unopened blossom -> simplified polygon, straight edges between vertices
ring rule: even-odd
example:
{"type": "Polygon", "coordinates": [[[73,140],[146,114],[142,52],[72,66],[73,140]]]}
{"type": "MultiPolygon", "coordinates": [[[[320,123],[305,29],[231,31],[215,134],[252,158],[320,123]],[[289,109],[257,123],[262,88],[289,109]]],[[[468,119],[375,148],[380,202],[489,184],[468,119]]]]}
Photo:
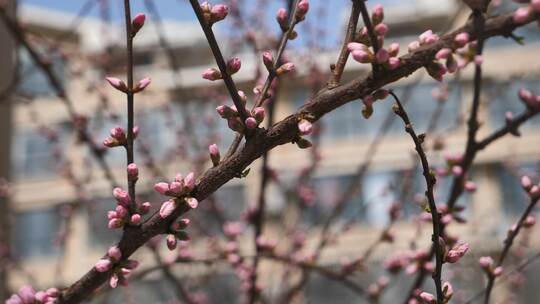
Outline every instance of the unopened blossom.
{"type": "Polygon", "coordinates": [[[98,272],[105,272],[112,268],[112,262],[108,259],[101,259],[96,263],[95,267],[98,272]]]}
{"type": "Polygon", "coordinates": [[[464,32],[462,33],[460,33],[455,36],[454,40],[459,47],[462,47],[466,45],[469,41],[470,37],[468,33],[464,32]]]}
{"type": "Polygon", "coordinates": [[[378,24],[382,22],[384,18],[384,9],[382,5],[380,4],[378,4],[374,6],[372,12],[372,20],[374,24],[378,24]]]}
{"type": "Polygon", "coordinates": [[[192,191],[195,187],[196,180],[195,178],[195,174],[192,172],[190,172],[184,179],[185,186],[186,186],[189,191],[192,191]]]}
{"type": "Polygon", "coordinates": [[[295,70],[295,66],[294,63],[289,62],[280,66],[276,71],[276,73],[278,76],[286,74],[295,70]]]}
{"type": "Polygon", "coordinates": [[[374,27],[375,32],[379,35],[381,36],[385,36],[387,33],[389,29],[387,25],[384,23],[380,23],[374,27]]]}
{"type": "Polygon", "coordinates": [[[163,203],[160,209],[159,213],[161,218],[166,218],[170,216],[174,211],[176,208],[176,201],[171,199],[163,203]]]}
{"type": "Polygon", "coordinates": [[[211,160],[213,165],[216,166],[219,164],[220,160],[220,153],[217,145],[215,144],[211,144],[208,149],[209,149],[209,152],[211,160]]]}
{"type": "Polygon", "coordinates": [[[141,214],[146,214],[150,211],[151,207],[151,203],[150,202],[146,202],[142,204],[141,203],[139,210],[141,214]]]}
{"type": "Polygon", "coordinates": [[[239,58],[237,57],[232,57],[227,63],[227,67],[226,65],[227,71],[228,75],[232,75],[239,71],[241,67],[241,62],[239,58]]]}
{"type": "Polygon", "coordinates": [[[520,7],[514,12],[513,19],[514,22],[519,24],[524,23],[528,20],[531,14],[531,9],[528,7],[520,7]]]}
{"type": "Polygon", "coordinates": [[[523,222],[523,227],[528,228],[533,227],[535,225],[536,221],[534,216],[530,215],[526,217],[526,218],[523,222]]]}
{"type": "Polygon", "coordinates": [[[245,119],[245,124],[248,129],[254,129],[256,128],[258,124],[254,117],[249,117],[245,119]]]}
{"type": "Polygon", "coordinates": [[[368,63],[372,62],[373,58],[373,56],[371,52],[367,50],[355,49],[357,50],[353,50],[351,54],[354,60],[361,63],[368,63]]]}
{"type": "Polygon", "coordinates": [[[277,12],[276,19],[278,23],[281,27],[282,29],[286,29],[288,26],[287,22],[288,14],[287,10],[284,8],[279,8],[277,12]]]}
{"type": "Polygon", "coordinates": [[[143,26],[145,22],[146,17],[144,13],[139,13],[133,18],[132,22],[132,26],[131,31],[132,31],[132,35],[135,35],[143,26]]]}
{"type": "Polygon", "coordinates": [[[168,249],[172,251],[172,250],[176,249],[177,245],[177,239],[175,235],[171,234],[169,234],[166,239],[166,242],[168,249]]]}
{"type": "Polygon", "coordinates": [[[129,196],[128,192],[125,191],[118,187],[113,189],[113,195],[119,204],[125,206],[129,205],[129,204],[131,200],[129,196]]]}
{"type": "Polygon", "coordinates": [[[151,78],[149,77],[144,77],[146,78],[141,79],[137,84],[133,90],[134,93],[136,93],[144,90],[151,82],[151,78]]]}
{"type": "Polygon", "coordinates": [[[524,190],[529,191],[533,185],[531,180],[527,175],[526,177],[525,175],[521,177],[521,184],[524,190]]]}
{"type": "Polygon", "coordinates": [[[464,186],[464,190],[471,193],[476,191],[477,189],[476,183],[473,182],[473,181],[467,180],[469,181],[465,181],[464,186]]]}
{"type": "Polygon", "coordinates": [[[266,51],[262,53],[263,62],[264,64],[268,71],[274,70],[273,69],[273,61],[274,59],[271,52],[267,51],[266,51]]]}
{"type": "Polygon", "coordinates": [[[198,201],[197,199],[192,197],[189,197],[185,199],[185,200],[188,205],[189,206],[193,209],[197,208],[198,206],[198,201]]]}
{"type": "Polygon", "coordinates": [[[252,114],[252,115],[255,119],[258,124],[262,122],[264,120],[265,116],[265,109],[262,107],[257,107],[253,109],[252,114]]]}
{"type": "Polygon", "coordinates": [[[212,6],[210,12],[210,23],[215,23],[225,19],[228,14],[229,9],[227,5],[222,4],[219,4],[212,6]]]}
{"type": "Polygon", "coordinates": [[[203,72],[202,76],[203,78],[208,80],[213,81],[217,80],[222,79],[222,76],[220,71],[214,68],[210,68],[203,72]]]}
{"type": "Polygon", "coordinates": [[[411,53],[415,51],[419,48],[420,48],[420,43],[418,41],[414,41],[410,43],[409,42],[408,48],[408,52],[411,53]]]}
{"type": "Polygon", "coordinates": [[[385,63],[389,58],[389,54],[387,50],[383,48],[381,48],[376,54],[376,59],[378,63],[385,63]]]}
{"type": "Polygon", "coordinates": [[[298,129],[300,133],[301,137],[302,136],[308,135],[312,133],[313,129],[312,123],[305,119],[302,119],[298,124],[298,129]]]}
{"type": "Polygon", "coordinates": [[[121,259],[122,255],[121,251],[120,250],[117,246],[113,246],[108,249],[107,254],[112,260],[117,262],[118,261],[121,259]]]}
{"type": "Polygon", "coordinates": [[[452,285],[448,282],[444,282],[442,287],[444,299],[447,302],[452,298],[453,294],[453,289],[452,285]]]}
{"type": "Polygon", "coordinates": [[[140,214],[133,214],[130,219],[130,223],[133,225],[138,225],[140,224],[142,219],[140,214]]]}
{"type": "Polygon", "coordinates": [[[121,79],[114,77],[105,77],[106,81],[114,88],[122,92],[126,93],[128,92],[128,88],[124,81],[121,80],[121,79]]]}
{"type": "Polygon", "coordinates": [[[446,59],[452,54],[452,50],[449,48],[444,48],[440,50],[436,53],[435,59],[436,58],[438,60],[446,59]]]}
{"type": "Polygon", "coordinates": [[[425,292],[421,292],[419,296],[425,303],[431,303],[429,304],[435,303],[437,302],[435,296],[433,294],[425,292]]]}
{"type": "Polygon", "coordinates": [[[494,262],[492,258],[488,256],[484,256],[479,258],[479,263],[482,269],[489,270],[492,266],[494,262]]]}
{"type": "Polygon", "coordinates": [[[110,287],[114,289],[115,288],[118,286],[119,278],[117,274],[114,274],[110,277],[109,282],[110,287]]]}
{"type": "Polygon", "coordinates": [[[139,172],[138,169],[137,165],[134,163],[130,163],[127,168],[127,172],[129,179],[133,180],[137,180],[139,172]]]}
{"type": "Polygon", "coordinates": [[[419,36],[419,41],[420,45],[428,45],[438,41],[439,40],[439,36],[436,34],[434,34],[432,30],[427,30],[419,36]]]}
{"type": "Polygon", "coordinates": [[[388,68],[391,70],[395,69],[399,67],[401,62],[399,58],[397,57],[390,57],[388,60],[387,65],[388,63],[388,68]]]}
{"type": "Polygon", "coordinates": [[[447,253],[445,261],[449,263],[455,263],[461,259],[469,249],[469,244],[467,243],[462,243],[455,246],[451,249],[447,253]]]}
{"type": "Polygon", "coordinates": [[[309,9],[309,1],[307,0],[300,0],[298,3],[296,11],[296,16],[298,20],[303,20],[309,9]]]}

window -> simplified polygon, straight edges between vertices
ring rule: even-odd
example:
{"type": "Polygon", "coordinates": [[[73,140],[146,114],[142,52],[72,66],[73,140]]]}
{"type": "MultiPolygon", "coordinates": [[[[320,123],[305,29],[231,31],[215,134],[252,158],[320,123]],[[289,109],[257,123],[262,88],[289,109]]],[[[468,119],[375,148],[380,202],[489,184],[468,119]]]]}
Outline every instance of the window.
{"type": "MultiPolygon", "coordinates": [[[[20,66],[20,73],[21,81],[19,84],[18,90],[22,93],[37,96],[48,96],[55,95],[55,91],[50,85],[47,76],[39,67],[35,65],[32,59],[26,50],[20,48],[19,52],[20,66]]],[[[65,85],[66,79],[65,71],[67,63],[62,55],[58,51],[46,50],[44,54],[51,62],[54,75],[65,85]]]]}
{"type": "Polygon", "coordinates": [[[66,140],[65,132],[66,128],[64,125],[57,128],[58,135],[56,141],[52,141],[47,138],[37,130],[30,129],[18,130],[13,147],[15,150],[13,154],[15,167],[14,169],[15,175],[19,178],[41,178],[50,176],[56,172],[57,165],[61,160],[61,155],[57,150],[66,140]]]}
{"type": "Polygon", "coordinates": [[[61,218],[56,208],[50,208],[46,209],[39,209],[28,211],[22,211],[15,214],[15,223],[13,231],[14,236],[15,254],[22,257],[36,257],[49,256],[58,254],[58,248],[53,244],[60,227],[61,218]]]}
{"type": "MultiPolygon", "coordinates": [[[[516,116],[522,113],[526,110],[526,107],[517,95],[520,88],[525,88],[530,90],[536,94],[540,94],[540,83],[536,80],[525,80],[521,81],[515,81],[508,83],[490,83],[486,88],[486,92],[490,101],[490,126],[495,129],[505,126],[505,112],[510,111],[516,116]]],[[[530,119],[520,127],[520,130],[525,131],[530,131],[534,127],[540,126],[540,116],[537,116],[530,119]]]]}

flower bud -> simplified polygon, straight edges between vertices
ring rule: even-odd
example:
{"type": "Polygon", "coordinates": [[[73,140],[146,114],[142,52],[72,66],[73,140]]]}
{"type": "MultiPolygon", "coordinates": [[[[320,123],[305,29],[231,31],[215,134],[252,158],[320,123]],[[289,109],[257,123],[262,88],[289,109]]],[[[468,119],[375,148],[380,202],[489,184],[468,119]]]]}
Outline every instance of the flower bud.
{"type": "Polygon", "coordinates": [[[264,120],[265,116],[265,109],[262,107],[256,107],[252,112],[253,117],[254,117],[257,122],[257,123],[261,123],[264,120]]]}
{"type": "Polygon", "coordinates": [[[108,255],[113,261],[117,262],[121,259],[122,255],[121,251],[120,250],[117,246],[113,246],[108,249],[108,255]]]}
{"type": "Polygon", "coordinates": [[[109,220],[108,224],[108,228],[111,229],[117,229],[122,227],[123,225],[123,223],[121,219],[117,218],[112,218],[114,219],[109,220]]]}
{"type": "Polygon", "coordinates": [[[389,29],[387,25],[384,23],[378,23],[380,24],[376,25],[374,29],[377,35],[381,36],[385,36],[389,29]]]}
{"type": "Polygon", "coordinates": [[[434,295],[431,294],[426,292],[421,292],[419,296],[424,301],[431,304],[437,302],[434,296],[434,295]]]}
{"type": "Polygon", "coordinates": [[[288,15],[288,13],[286,9],[284,8],[280,8],[277,12],[276,19],[283,31],[286,31],[288,27],[287,21],[288,15]]]}
{"type": "Polygon", "coordinates": [[[106,259],[100,259],[95,265],[96,270],[99,272],[105,272],[112,268],[112,263],[110,260],[106,259]]]}
{"type": "Polygon", "coordinates": [[[211,23],[215,23],[225,19],[228,14],[228,10],[229,10],[227,6],[223,4],[217,4],[212,7],[210,11],[211,19],[211,23]]]}
{"type": "Polygon", "coordinates": [[[468,33],[464,32],[462,33],[460,33],[455,36],[454,40],[459,47],[464,47],[469,41],[470,37],[468,33]]]}
{"type": "Polygon", "coordinates": [[[368,50],[354,49],[351,54],[354,60],[361,63],[368,63],[372,62],[373,58],[373,56],[368,50]]]}
{"type": "Polygon", "coordinates": [[[392,57],[397,57],[399,53],[400,46],[399,43],[392,43],[388,48],[389,55],[392,57]]]}
{"type": "Polygon", "coordinates": [[[130,201],[130,198],[128,193],[120,188],[119,189],[118,187],[113,189],[113,195],[119,204],[125,206],[129,205],[130,201]]]}
{"type": "Polygon", "coordinates": [[[130,223],[133,225],[139,225],[141,222],[141,215],[139,214],[133,214],[130,219],[130,223]]]}
{"type": "Polygon", "coordinates": [[[399,67],[401,63],[400,59],[397,57],[392,57],[388,59],[388,68],[391,70],[393,70],[399,67]]]}
{"type": "Polygon", "coordinates": [[[313,129],[312,124],[312,123],[305,119],[302,119],[298,124],[298,129],[301,136],[303,136],[311,134],[313,129]]]}
{"type": "Polygon", "coordinates": [[[186,203],[193,209],[196,209],[198,206],[198,200],[192,197],[189,197],[185,198],[186,203]]]}
{"type": "Polygon", "coordinates": [[[138,179],[138,175],[139,173],[137,165],[134,163],[132,163],[128,165],[127,170],[128,178],[131,180],[136,180],[138,179]]]}
{"type": "Polygon", "coordinates": [[[289,62],[282,65],[276,70],[276,74],[279,76],[280,76],[293,71],[295,70],[295,66],[294,63],[289,62]]]}
{"type": "Polygon", "coordinates": [[[110,287],[114,289],[115,288],[118,286],[119,278],[117,274],[115,273],[110,277],[109,282],[110,287]]]}
{"type": "Polygon", "coordinates": [[[296,16],[298,20],[303,20],[309,9],[309,4],[308,0],[300,0],[300,1],[297,6],[296,12],[296,16]]]}
{"type": "Polygon", "coordinates": [[[111,77],[105,77],[106,81],[114,88],[122,92],[127,93],[128,91],[127,85],[120,79],[119,78],[111,77]]]}
{"type": "Polygon", "coordinates": [[[211,69],[207,69],[202,75],[203,78],[208,80],[213,81],[217,80],[222,79],[222,76],[220,71],[214,68],[209,68],[211,69]]]}
{"type": "Polygon", "coordinates": [[[436,53],[435,58],[438,60],[446,59],[452,54],[452,50],[449,48],[443,48],[436,53]]]}
{"type": "Polygon", "coordinates": [[[373,7],[372,16],[372,21],[374,25],[378,24],[382,22],[384,18],[384,10],[382,5],[380,4],[378,4],[373,7]]]}
{"type": "Polygon", "coordinates": [[[527,21],[531,13],[531,9],[528,7],[520,7],[514,12],[513,19],[514,22],[519,24],[524,23],[527,21]]]}
{"type": "Polygon", "coordinates": [[[389,54],[387,50],[383,48],[381,48],[376,54],[376,58],[377,62],[382,64],[383,63],[387,62],[389,58],[389,54]]]}
{"type": "Polygon", "coordinates": [[[137,84],[133,91],[135,93],[142,91],[151,83],[151,79],[150,77],[146,77],[142,79],[137,83],[137,84]]]}
{"type": "Polygon", "coordinates": [[[480,258],[479,261],[480,266],[485,270],[490,270],[494,262],[492,258],[488,256],[484,256],[480,258]]]}
{"type": "Polygon", "coordinates": [[[248,117],[245,121],[245,124],[248,129],[253,129],[257,128],[258,123],[257,123],[256,119],[252,117],[248,117]]]}
{"type": "Polygon", "coordinates": [[[272,71],[273,69],[273,61],[274,59],[271,53],[272,52],[266,51],[262,53],[263,62],[268,71],[272,71]]]}
{"type": "Polygon", "coordinates": [[[528,191],[533,187],[531,179],[527,176],[525,176],[525,175],[521,177],[521,184],[524,190],[528,191]]]}
{"type": "Polygon", "coordinates": [[[172,251],[172,250],[176,249],[177,245],[177,239],[175,235],[173,234],[169,234],[166,239],[166,241],[168,249],[172,251]]]}
{"type": "Polygon", "coordinates": [[[150,211],[151,207],[151,203],[150,202],[147,202],[143,203],[140,207],[140,213],[142,214],[146,214],[150,211]]]}
{"type": "Polygon", "coordinates": [[[227,62],[227,73],[230,75],[232,75],[239,71],[241,67],[241,62],[239,58],[235,57],[234,57],[227,62]]]}
{"type": "Polygon", "coordinates": [[[220,153],[218,148],[216,144],[211,144],[208,149],[209,149],[209,152],[211,160],[213,165],[216,166],[219,164],[220,160],[220,153]]]}
{"type": "Polygon", "coordinates": [[[196,181],[195,176],[193,172],[191,172],[185,177],[184,181],[185,185],[190,192],[195,188],[195,185],[196,181]]]}
{"type": "Polygon", "coordinates": [[[131,31],[132,31],[132,35],[135,35],[143,26],[145,22],[146,17],[145,14],[141,13],[139,13],[133,18],[132,22],[132,26],[131,31]]]}
{"type": "Polygon", "coordinates": [[[165,196],[169,189],[169,184],[164,182],[159,182],[161,183],[156,183],[154,186],[154,190],[159,193],[165,196]]]}
{"type": "Polygon", "coordinates": [[[169,200],[165,202],[164,202],[161,207],[159,213],[161,218],[166,218],[172,214],[176,208],[176,201],[174,200],[169,200]]]}

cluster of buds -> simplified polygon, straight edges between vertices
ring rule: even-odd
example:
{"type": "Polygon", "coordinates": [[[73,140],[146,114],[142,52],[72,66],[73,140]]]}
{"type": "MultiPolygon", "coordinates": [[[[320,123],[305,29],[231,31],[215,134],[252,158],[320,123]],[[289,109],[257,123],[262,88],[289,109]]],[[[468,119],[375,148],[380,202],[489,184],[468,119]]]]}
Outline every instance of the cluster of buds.
{"type": "Polygon", "coordinates": [[[159,211],[161,218],[165,218],[171,215],[177,207],[178,202],[183,202],[193,209],[197,208],[198,202],[196,198],[189,196],[194,189],[196,182],[194,173],[191,172],[184,178],[179,172],[171,183],[160,182],[154,185],[154,189],[159,193],[173,198],[163,203],[159,211]]]}
{"type": "Polygon", "coordinates": [[[122,254],[120,250],[117,246],[109,247],[106,257],[101,259],[96,263],[95,267],[96,271],[102,273],[110,271],[111,269],[113,270],[109,281],[111,288],[115,288],[119,285],[127,286],[128,282],[126,276],[130,274],[132,270],[138,267],[139,262],[135,260],[121,260],[122,254]]]}
{"type": "Polygon", "coordinates": [[[45,291],[35,291],[31,286],[25,285],[19,289],[18,294],[13,294],[10,298],[6,300],[5,304],[51,304],[56,303],[58,298],[60,294],[59,290],[55,288],[50,288],[45,291]]]}
{"type": "Polygon", "coordinates": [[[531,198],[536,199],[540,198],[540,182],[536,185],[534,184],[528,176],[522,176],[521,180],[521,184],[524,190],[528,193],[531,198]]]}
{"type": "Polygon", "coordinates": [[[221,4],[212,5],[205,1],[200,6],[201,9],[205,20],[208,25],[211,26],[215,23],[225,19],[228,14],[229,10],[228,6],[221,4]]]}
{"type": "MultiPolygon", "coordinates": [[[[249,117],[243,122],[241,120],[238,112],[235,106],[220,105],[215,109],[222,118],[227,120],[229,128],[236,132],[240,133],[244,132],[245,128],[249,129],[253,129],[257,128],[260,123],[264,120],[265,116],[265,109],[262,107],[255,107],[251,112],[249,117]]],[[[244,92],[239,91],[240,97],[245,96],[244,92]]],[[[249,111],[246,107],[246,112],[250,113],[249,111]]],[[[246,98],[242,98],[244,102],[246,98]]]]}
{"type": "Polygon", "coordinates": [[[139,81],[134,88],[130,89],[123,80],[120,79],[115,77],[106,77],[106,81],[114,88],[122,92],[126,93],[130,92],[133,93],[137,93],[143,91],[151,82],[151,78],[147,77],[144,78],[139,81]]]}
{"type": "MultiPolygon", "coordinates": [[[[444,282],[442,286],[443,298],[443,302],[444,304],[449,303],[449,302],[453,295],[453,289],[452,285],[448,282],[444,282]]],[[[438,303],[436,298],[433,294],[426,292],[420,292],[418,296],[424,303],[432,304],[436,304],[438,303]]]]}
{"type": "Polygon", "coordinates": [[[485,271],[488,276],[493,277],[497,277],[501,275],[504,269],[500,266],[496,267],[494,266],[494,262],[492,258],[488,256],[484,256],[479,258],[479,263],[481,268],[485,271]]]}
{"type": "MultiPolygon", "coordinates": [[[[240,70],[241,66],[241,61],[238,57],[234,57],[230,59],[229,59],[226,64],[226,72],[228,75],[232,75],[236,73],[240,70]]],[[[214,68],[209,68],[202,73],[202,78],[205,79],[212,81],[215,81],[223,78],[222,74],[218,69],[214,68]]]]}
{"type": "Polygon", "coordinates": [[[142,215],[146,214],[150,211],[151,207],[151,202],[146,202],[141,204],[137,204],[136,211],[131,215],[129,211],[129,206],[131,202],[131,198],[127,192],[120,188],[114,188],[113,191],[113,195],[117,201],[117,205],[115,210],[108,211],[107,215],[108,221],[108,225],[109,229],[118,229],[123,227],[127,224],[135,225],[139,225],[142,220],[142,215]]]}
{"type": "Polygon", "coordinates": [[[445,155],[446,164],[446,168],[441,168],[436,171],[439,176],[445,176],[452,175],[457,178],[462,177],[463,179],[463,186],[464,190],[470,193],[474,193],[477,189],[476,184],[472,181],[467,179],[467,177],[462,166],[463,159],[463,155],[453,155],[447,154],[449,155],[445,155]]]}
{"type": "MultiPolygon", "coordinates": [[[[300,0],[297,5],[293,22],[296,24],[304,20],[309,10],[309,0],[300,0]]],[[[284,7],[277,10],[276,19],[282,31],[285,32],[290,29],[289,28],[288,20],[289,14],[288,12],[284,7]]],[[[293,40],[298,36],[297,32],[293,30],[288,37],[288,39],[293,40]]]]}
{"type": "Polygon", "coordinates": [[[379,89],[377,90],[371,94],[364,96],[362,100],[363,102],[362,116],[367,119],[373,114],[373,104],[378,100],[383,100],[387,98],[389,94],[388,90],[384,89],[379,89]]]}
{"type": "Polygon", "coordinates": [[[529,3],[529,5],[525,7],[521,7],[517,9],[514,13],[513,18],[514,23],[522,24],[528,21],[530,17],[534,15],[535,14],[540,13],[540,0],[521,0],[515,2],[524,3],[529,3]]]}
{"type": "Polygon", "coordinates": [[[536,95],[534,94],[529,90],[523,88],[518,91],[518,95],[521,101],[526,105],[528,109],[533,110],[539,110],[540,108],[540,95],[536,95]]]}
{"type": "Polygon", "coordinates": [[[361,29],[357,38],[352,42],[347,45],[348,49],[355,61],[362,63],[377,63],[390,70],[396,69],[400,64],[400,60],[398,57],[400,47],[398,43],[393,43],[387,48],[383,48],[385,35],[387,34],[389,29],[387,24],[383,23],[384,17],[384,11],[382,5],[376,5],[373,10],[372,16],[371,17],[374,31],[377,36],[377,42],[379,47],[377,52],[375,53],[368,47],[372,47],[372,42],[370,39],[367,28],[365,27],[361,29]]]}
{"type": "Polygon", "coordinates": [[[186,241],[190,240],[189,236],[185,230],[190,223],[190,219],[181,219],[175,222],[169,227],[168,234],[166,238],[166,242],[168,249],[172,251],[172,250],[176,249],[177,245],[178,245],[178,241],[186,241]]]}
{"type": "MultiPolygon", "coordinates": [[[[125,130],[122,127],[118,126],[113,128],[110,131],[110,137],[108,137],[103,141],[103,145],[110,148],[114,147],[123,146],[127,145],[127,138],[125,130]]],[[[138,137],[139,132],[139,128],[140,127],[136,126],[133,129],[133,133],[134,139],[138,137]]]]}

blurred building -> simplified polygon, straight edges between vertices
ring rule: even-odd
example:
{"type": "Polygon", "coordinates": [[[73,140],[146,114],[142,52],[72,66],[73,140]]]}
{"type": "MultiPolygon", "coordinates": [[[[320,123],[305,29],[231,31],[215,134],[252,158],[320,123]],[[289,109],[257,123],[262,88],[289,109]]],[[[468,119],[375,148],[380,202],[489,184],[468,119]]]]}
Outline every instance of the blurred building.
{"type": "MultiPolygon", "coordinates": [[[[13,267],[9,278],[13,288],[34,279],[36,286],[61,286],[75,281],[99,259],[106,248],[118,239],[120,233],[107,229],[106,211],[114,207],[109,185],[84,144],[77,143],[65,106],[56,99],[43,74],[33,63],[25,51],[19,50],[20,94],[35,96],[30,101],[25,97],[14,105],[14,132],[12,150],[12,173],[14,177],[12,247],[20,267],[13,267]],[[67,162],[84,187],[84,193],[78,193],[66,177],[67,162]],[[51,129],[58,134],[58,140],[50,141],[51,129]],[[88,204],[73,204],[82,198],[87,198],[88,204]],[[66,235],[65,251],[59,246],[66,235]]],[[[367,157],[372,157],[370,169],[363,177],[360,189],[337,219],[335,227],[350,226],[337,243],[324,251],[321,260],[326,266],[339,265],[343,257],[358,257],[375,241],[388,221],[388,208],[398,199],[404,180],[409,181],[401,220],[393,227],[396,244],[379,246],[372,258],[374,265],[392,253],[409,248],[415,237],[419,248],[428,246],[430,229],[419,229],[412,218],[421,211],[414,194],[423,192],[425,184],[418,168],[412,142],[403,130],[402,122],[391,114],[391,101],[376,103],[374,115],[368,120],[361,117],[362,102],[352,102],[325,116],[321,123],[320,148],[321,160],[312,179],[316,199],[300,216],[301,227],[309,227],[308,239],[314,244],[321,226],[335,202],[367,157]],[[382,139],[375,153],[369,148],[375,137],[382,139]]],[[[183,159],[198,157],[196,149],[205,156],[207,145],[219,134],[222,155],[235,135],[214,112],[215,106],[228,100],[212,100],[208,82],[200,77],[202,71],[215,65],[198,24],[166,21],[159,26],[149,21],[135,40],[135,79],[152,76],[151,88],[136,96],[137,124],[141,126],[140,142],[151,151],[162,175],[170,179],[178,170],[184,173],[194,167],[183,159]],[[198,136],[192,142],[187,136],[190,131],[198,136]]],[[[124,76],[123,27],[84,17],[79,25],[73,23],[77,16],[23,5],[17,14],[35,40],[52,46],[61,39],[62,48],[43,48],[79,112],[89,117],[90,129],[100,143],[115,124],[124,125],[125,97],[103,84],[104,75],[124,76]],[[94,67],[102,62],[101,70],[94,67]]],[[[450,231],[471,244],[470,260],[460,267],[478,270],[476,275],[455,283],[457,288],[480,288],[483,284],[476,262],[478,256],[498,253],[508,229],[529,203],[519,185],[518,175],[526,172],[537,176],[540,151],[540,116],[521,127],[521,137],[506,136],[479,154],[470,176],[479,188],[474,194],[464,194],[461,198],[468,224],[450,226],[450,231]]],[[[532,26],[520,30],[515,34],[524,38],[524,46],[507,37],[488,40],[484,60],[484,89],[482,97],[480,139],[503,126],[505,112],[521,113],[525,108],[516,96],[521,85],[540,94],[540,63],[535,58],[540,43],[538,27],[532,26]]],[[[390,86],[406,103],[406,108],[417,132],[427,132],[428,155],[432,164],[442,165],[445,153],[462,153],[466,139],[465,121],[472,98],[472,68],[467,68],[456,81],[449,78],[449,100],[441,103],[432,98],[432,91],[440,86],[421,71],[390,86]],[[435,143],[444,142],[444,150],[434,150],[435,143]]],[[[386,1],[386,21],[391,27],[387,42],[399,41],[403,49],[428,27],[439,32],[455,28],[466,21],[469,13],[453,1],[386,1]]],[[[336,48],[312,56],[306,49],[290,57],[300,67],[297,74],[282,83],[276,109],[278,118],[283,118],[308,101],[312,90],[305,82],[312,72],[305,67],[313,59],[324,72],[337,56],[336,48]]],[[[216,194],[218,206],[229,220],[237,220],[248,205],[256,202],[259,186],[258,161],[247,178],[232,180],[216,194]]],[[[300,150],[294,145],[284,145],[270,153],[271,167],[277,171],[283,185],[291,184],[298,172],[310,164],[310,150],[300,150]]],[[[319,276],[313,276],[305,291],[313,303],[359,303],[346,288],[319,276]]],[[[282,215],[291,203],[283,194],[283,189],[272,184],[267,195],[269,219],[265,233],[278,239],[282,237],[282,215]]],[[[233,77],[242,90],[251,92],[259,57],[230,40],[225,46],[225,53],[236,53],[242,60],[242,70],[233,77]]],[[[141,303],[167,302],[174,294],[156,273],[134,286],[141,286],[141,303]]],[[[223,276],[214,276],[205,283],[209,295],[232,303],[236,287],[232,273],[223,270],[223,276]]],[[[159,180],[144,166],[137,191],[157,205],[164,199],[152,193],[152,185],[159,180]]],[[[532,265],[528,271],[523,303],[539,297],[539,265],[532,265]]],[[[112,149],[105,154],[118,181],[124,182],[125,156],[122,149],[112,149]]],[[[220,222],[210,218],[211,209],[204,204],[192,214],[200,225],[213,232],[220,229],[220,222]]],[[[412,279],[404,274],[382,302],[391,303],[408,289],[412,279]]],[[[281,276],[273,273],[272,265],[264,264],[262,270],[269,273],[264,282],[270,294],[279,291],[281,276]]],[[[370,67],[350,61],[343,78],[350,79],[366,73],[370,67]]],[[[452,178],[440,178],[436,191],[437,201],[445,202],[452,178]]],[[[180,266],[176,269],[180,277],[206,273],[204,267],[180,266]]],[[[383,270],[378,266],[359,276],[358,280],[366,286],[383,270]]],[[[143,264],[153,259],[148,250],[142,249],[136,254],[143,264]]],[[[138,150],[135,159],[149,161],[143,150],[138,150]]],[[[118,303],[121,291],[110,296],[110,303],[118,303]]],[[[539,238],[531,238],[531,248],[540,248],[539,238]]],[[[222,83],[209,84],[220,91],[222,83]]],[[[495,291],[503,297],[504,287],[495,291]]],[[[246,249],[252,239],[246,236],[246,249]]],[[[300,189],[285,189],[296,194],[300,189]]]]}

